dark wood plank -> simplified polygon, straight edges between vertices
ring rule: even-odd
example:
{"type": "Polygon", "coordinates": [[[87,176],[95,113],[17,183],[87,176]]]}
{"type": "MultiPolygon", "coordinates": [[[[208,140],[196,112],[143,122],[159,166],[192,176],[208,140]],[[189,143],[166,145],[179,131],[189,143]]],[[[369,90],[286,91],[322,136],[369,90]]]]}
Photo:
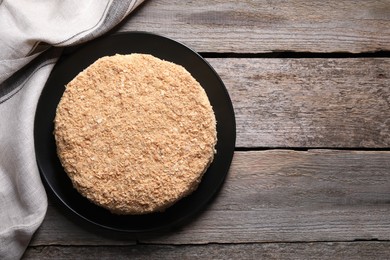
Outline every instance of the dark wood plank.
{"type": "MultiPolygon", "coordinates": [[[[155,233],[136,237],[141,243],[178,244],[235,243],[317,241],[352,241],[358,239],[390,240],[390,152],[382,151],[371,152],[318,150],[310,150],[306,152],[280,150],[266,151],[236,152],[231,169],[225,184],[214,202],[198,217],[186,225],[167,232],[155,233]]],[[[110,238],[102,239],[100,235],[83,230],[85,228],[65,219],[51,204],[46,219],[30,245],[35,246],[52,244],[61,245],[115,245],[126,242],[110,238]]],[[[128,236],[128,241],[136,238],[128,236]]]]}
{"type": "Polygon", "coordinates": [[[235,109],[237,124],[237,147],[350,147],[385,148],[390,146],[390,59],[382,58],[330,59],[224,59],[207,59],[220,75],[229,91],[235,109]]]}
{"type": "Polygon", "coordinates": [[[364,1],[344,0],[310,1],[254,0],[238,2],[234,0],[193,1],[169,0],[154,0],[145,2],[138,11],[133,14],[120,29],[120,31],[148,31],[164,35],[183,42],[200,52],[216,52],[257,53],[279,51],[312,52],[369,52],[381,50],[390,50],[390,5],[388,0],[370,0],[364,1]]]}
{"type": "Polygon", "coordinates": [[[85,259],[182,259],[287,259],[352,259],[356,260],[363,259],[390,259],[390,242],[327,242],[325,243],[275,243],[253,244],[221,244],[199,245],[195,246],[191,245],[174,246],[164,245],[141,245],[122,247],[62,247],[54,246],[29,248],[26,252],[23,259],[85,259]]]}

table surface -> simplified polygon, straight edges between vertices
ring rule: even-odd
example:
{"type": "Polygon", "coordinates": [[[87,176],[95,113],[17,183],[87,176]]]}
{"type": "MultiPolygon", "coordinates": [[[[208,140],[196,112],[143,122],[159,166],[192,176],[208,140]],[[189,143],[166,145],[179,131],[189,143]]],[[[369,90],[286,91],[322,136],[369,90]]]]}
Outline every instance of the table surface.
{"type": "Polygon", "coordinates": [[[182,42],[198,52],[213,66],[226,85],[234,106],[237,125],[237,137],[235,154],[226,182],[217,197],[206,210],[186,225],[164,232],[142,235],[115,236],[94,231],[80,224],[69,216],[50,197],[48,210],[45,220],[33,238],[24,256],[25,259],[92,258],[144,258],[155,259],[166,258],[249,259],[265,258],[314,259],[390,259],[390,1],[365,1],[343,0],[309,1],[255,0],[250,1],[216,0],[208,1],[148,0],[114,31],[146,31],[160,34],[182,42]]]}

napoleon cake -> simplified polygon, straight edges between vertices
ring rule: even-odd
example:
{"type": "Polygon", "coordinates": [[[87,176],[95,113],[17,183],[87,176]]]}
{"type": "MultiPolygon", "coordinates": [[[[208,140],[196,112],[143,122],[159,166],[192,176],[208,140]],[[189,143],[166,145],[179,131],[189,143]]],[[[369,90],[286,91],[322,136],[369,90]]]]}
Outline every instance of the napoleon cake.
{"type": "Polygon", "coordinates": [[[163,211],[196,189],[204,173],[214,158],[216,139],[216,119],[205,91],[186,69],[179,65],[159,59],[151,55],[142,54],[108,56],[99,59],[79,74],[68,84],[56,110],[54,134],[59,158],[64,169],[77,191],[92,202],[117,214],[132,214],[137,215],[163,211]]]}

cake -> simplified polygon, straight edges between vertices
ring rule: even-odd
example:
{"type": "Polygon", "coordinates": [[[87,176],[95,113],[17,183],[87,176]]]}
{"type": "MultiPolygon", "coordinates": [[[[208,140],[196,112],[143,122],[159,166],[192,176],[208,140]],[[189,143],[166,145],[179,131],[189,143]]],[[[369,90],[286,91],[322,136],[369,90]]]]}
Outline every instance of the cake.
{"type": "Polygon", "coordinates": [[[65,171],[71,180],[74,188],[93,203],[107,209],[113,213],[137,215],[163,211],[197,189],[203,175],[213,160],[217,138],[216,131],[216,119],[206,93],[202,87],[184,67],[155,57],[148,54],[138,54],[120,55],[101,57],[69,82],[58,105],[54,122],[54,135],[56,142],[58,156],[65,171]]]}

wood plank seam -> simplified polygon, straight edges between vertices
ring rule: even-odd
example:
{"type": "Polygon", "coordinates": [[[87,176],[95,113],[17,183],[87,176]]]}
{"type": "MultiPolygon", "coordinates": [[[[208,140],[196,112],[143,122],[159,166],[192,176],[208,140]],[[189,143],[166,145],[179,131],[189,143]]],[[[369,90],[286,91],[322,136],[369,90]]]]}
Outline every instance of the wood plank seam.
{"type": "Polygon", "coordinates": [[[222,52],[199,52],[200,55],[205,58],[238,58],[236,59],[243,58],[293,58],[291,59],[300,58],[325,58],[323,59],[329,58],[333,59],[334,58],[390,58],[390,51],[385,51],[363,52],[358,53],[342,52],[325,53],[315,52],[304,52],[282,51],[278,52],[254,53],[244,53],[222,52]]]}

